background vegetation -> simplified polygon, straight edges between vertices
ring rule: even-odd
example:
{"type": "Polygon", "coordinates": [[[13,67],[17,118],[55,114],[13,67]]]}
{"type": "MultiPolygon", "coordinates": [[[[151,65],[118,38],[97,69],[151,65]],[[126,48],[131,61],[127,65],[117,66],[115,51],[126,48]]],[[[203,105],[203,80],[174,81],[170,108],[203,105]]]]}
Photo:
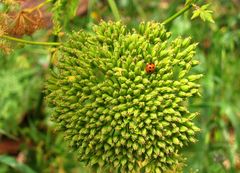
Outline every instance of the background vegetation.
{"type": "MultiPolygon", "coordinates": [[[[193,99],[191,108],[200,112],[196,122],[201,131],[198,136],[198,142],[183,151],[187,159],[184,172],[218,173],[225,172],[240,172],[240,155],[239,151],[240,137],[240,53],[240,0],[222,0],[210,1],[213,14],[215,23],[204,23],[198,20],[191,20],[190,11],[166,26],[173,33],[173,37],[180,36],[191,36],[195,42],[199,42],[196,58],[200,59],[201,65],[194,69],[203,73],[201,98],[193,99]]],[[[44,103],[43,96],[44,80],[47,75],[47,69],[56,63],[54,47],[49,48],[33,45],[15,45],[11,51],[12,43],[1,40],[0,45],[1,49],[0,58],[0,172],[6,173],[10,172],[35,173],[41,172],[58,173],[86,173],[91,171],[76,161],[75,153],[71,153],[65,144],[61,134],[55,132],[54,127],[50,120],[50,113],[44,103]]],[[[63,35],[72,30],[89,30],[94,23],[98,23],[101,19],[106,20],[112,20],[113,16],[107,2],[103,0],[80,0],[82,2],[63,6],[55,4],[65,1],[55,1],[54,8],[44,8],[26,15],[28,17],[35,16],[34,21],[37,23],[32,23],[25,19],[25,28],[15,22],[9,33],[14,36],[21,37],[28,40],[55,41],[61,40],[63,35]],[[55,28],[52,30],[51,11],[55,11],[52,15],[55,28]],[[34,28],[27,30],[32,24],[37,24],[34,28]],[[56,35],[52,35],[53,30],[56,35]]],[[[129,27],[133,27],[143,20],[153,20],[161,22],[184,5],[185,1],[157,0],[122,0],[117,3],[122,19],[129,27]]],[[[21,12],[22,8],[36,6],[36,1],[21,1],[21,5],[15,8],[21,12]]],[[[0,3],[0,9],[3,13],[7,7],[0,3]]],[[[16,19],[16,14],[11,13],[9,20],[16,19]]],[[[0,20],[2,24],[7,21],[0,20]]]]}

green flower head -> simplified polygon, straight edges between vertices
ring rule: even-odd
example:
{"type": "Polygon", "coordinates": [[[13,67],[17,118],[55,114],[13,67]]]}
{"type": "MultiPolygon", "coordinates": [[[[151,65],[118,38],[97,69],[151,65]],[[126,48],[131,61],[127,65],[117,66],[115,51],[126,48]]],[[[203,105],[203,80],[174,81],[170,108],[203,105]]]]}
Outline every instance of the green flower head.
{"type": "Polygon", "coordinates": [[[192,44],[190,38],[169,40],[171,34],[164,29],[163,25],[153,22],[141,23],[138,28],[129,30],[120,22],[100,22],[102,23],[93,27],[93,32],[82,31],[71,34],[68,39],[59,50],[61,56],[58,63],[48,79],[47,89],[48,93],[47,99],[53,108],[53,119],[64,133],[67,141],[79,157],[80,161],[104,171],[116,171],[125,173],[140,172],[159,173],[170,169],[179,162],[179,149],[185,146],[190,142],[195,142],[194,134],[199,130],[191,120],[197,115],[188,110],[188,98],[199,94],[199,86],[196,82],[202,75],[190,75],[189,70],[200,62],[193,60],[197,44],[192,44]]]}

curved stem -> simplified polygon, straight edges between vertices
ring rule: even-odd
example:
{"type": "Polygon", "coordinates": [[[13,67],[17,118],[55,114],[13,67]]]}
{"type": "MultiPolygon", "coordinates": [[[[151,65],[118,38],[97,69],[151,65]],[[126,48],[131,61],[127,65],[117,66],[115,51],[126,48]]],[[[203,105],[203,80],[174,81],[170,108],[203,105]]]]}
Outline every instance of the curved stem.
{"type": "Polygon", "coordinates": [[[113,13],[115,20],[118,21],[120,20],[120,17],[117,6],[114,0],[108,0],[108,2],[113,13]]]}
{"type": "Polygon", "coordinates": [[[192,6],[192,4],[189,4],[187,5],[182,9],[173,15],[168,18],[161,23],[164,25],[165,25],[171,22],[184,13],[189,10],[192,6]]]}
{"type": "Polygon", "coordinates": [[[3,36],[0,36],[0,38],[2,38],[13,41],[25,44],[37,45],[46,46],[58,46],[62,43],[54,42],[40,42],[25,40],[9,36],[5,35],[1,35],[3,36]]]}

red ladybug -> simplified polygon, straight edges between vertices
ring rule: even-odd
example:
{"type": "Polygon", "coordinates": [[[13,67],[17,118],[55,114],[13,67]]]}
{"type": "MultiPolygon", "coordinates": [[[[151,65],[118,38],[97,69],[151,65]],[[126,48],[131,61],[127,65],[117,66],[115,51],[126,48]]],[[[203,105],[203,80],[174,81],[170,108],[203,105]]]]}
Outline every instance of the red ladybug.
{"type": "Polygon", "coordinates": [[[155,70],[155,64],[151,63],[149,63],[147,64],[145,69],[147,73],[153,73],[155,70]]]}

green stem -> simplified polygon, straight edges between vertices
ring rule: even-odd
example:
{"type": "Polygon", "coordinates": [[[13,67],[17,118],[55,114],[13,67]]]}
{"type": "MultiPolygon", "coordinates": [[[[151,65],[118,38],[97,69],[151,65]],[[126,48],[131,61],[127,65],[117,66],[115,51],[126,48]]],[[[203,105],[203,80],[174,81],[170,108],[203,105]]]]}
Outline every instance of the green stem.
{"type": "Polygon", "coordinates": [[[120,17],[117,6],[114,0],[108,0],[108,2],[113,13],[115,20],[118,21],[120,20],[120,17]]]}
{"type": "Polygon", "coordinates": [[[47,46],[58,46],[62,43],[54,42],[40,42],[25,40],[9,36],[5,35],[1,35],[3,36],[0,36],[1,38],[5,38],[5,39],[21,43],[26,44],[36,45],[47,46]]]}
{"type": "Polygon", "coordinates": [[[187,5],[182,9],[173,15],[162,22],[163,25],[165,25],[171,22],[178,17],[187,11],[192,7],[192,4],[189,4],[187,5]]]}

